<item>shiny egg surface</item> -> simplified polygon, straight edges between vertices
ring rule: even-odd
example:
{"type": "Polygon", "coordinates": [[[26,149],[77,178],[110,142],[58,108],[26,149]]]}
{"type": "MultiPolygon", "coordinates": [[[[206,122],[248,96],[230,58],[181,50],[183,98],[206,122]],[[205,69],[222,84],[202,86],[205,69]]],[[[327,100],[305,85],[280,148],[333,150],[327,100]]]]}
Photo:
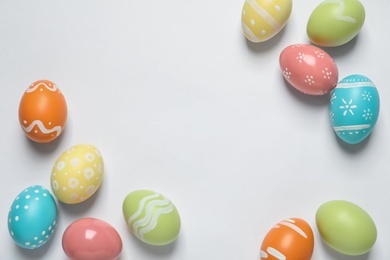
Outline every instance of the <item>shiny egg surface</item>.
{"type": "Polygon", "coordinates": [[[368,137],[373,130],[379,116],[380,106],[380,100],[378,90],[372,81],[364,75],[351,75],[341,80],[331,94],[330,103],[330,115],[332,126],[338,137],[348,144],[356,144],[361,142],[368,137]]]}
{"type": "Polygon", "coordinates": [[[122,241],[118,232],[108,223],[102,220],[94,218],[83,218],[75,221],[68,226],[63,234],[62,240],[62,244],[65,254],[72,260],[115,260],[120,256],[122,249],[122,241]]]}
{"type": "Polygon", "coordinates": [[[278,223],[267,233],[262,243],[260,253],[260,260],[278,260],[282,259],[303,260],[310,260],[314,249],[314,239],[313,232],[309,224],[301,218],[289,218],[278,223]]]}
{"type": "Polygon", "coordinates": [[[376,242],[377,234],[376,226],[370,215],[363,209],[357,205],[351,202],[342,200],[333,200],[325,203],[320,206],[316,213],[316,222],[318,230],[324,242],[337,252],[347,255],[355,256],[364,254],[370,251],[376,242]]]}
{"type": "Polygon", "coordinates": [[[24,93],[20,102],[19,109],[19,121],[22,128],[28,138],[39,143],[47,143],[52,141],[60,135],[64,129],[67,119],[67,105],[64,96],[55,83],[47,80],[40,80],[33,83],[24,93]]]}
{"type": "Polygon", "coordinates": [[[39,185],[35,185],[27,188],[21,192],[19,194],[12,203],[8,216],[8,230],[13,240],[21,247],[28,249],[34,249],[42,246],[51,238],[57,226],[57,207],[54,198],[47,189],[39,185]]]}

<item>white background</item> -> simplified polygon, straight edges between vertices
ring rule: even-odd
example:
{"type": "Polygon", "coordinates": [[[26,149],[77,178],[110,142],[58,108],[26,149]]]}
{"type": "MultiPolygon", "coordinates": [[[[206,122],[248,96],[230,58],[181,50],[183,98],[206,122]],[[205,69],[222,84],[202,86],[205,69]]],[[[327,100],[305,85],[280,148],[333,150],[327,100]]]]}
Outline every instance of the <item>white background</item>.
{"type": "Polygon", "coordinates": [[[253,44],[245,40],[241,28],[241,12],[244,0],[216,1],[201,0],[193,1],[169,0],[162,1],[104,0],[36,0],[32,1],[0,0],[0,166],[0,242],[1,259],[66,259],[61,244],[63,231],[74,220],[84,217],[95,217],[106,221],[116,228],[124,241],[121,259],[220,260],[258,259],[262,239],[275,223],[289,217],[301,217],[311,224],[316,240],[313,260],[390,260],[390,190],[389,161],[390,129],[389,46],[388,22],[390,3],[386,0],[362,1],[366,9],[366,22],[358,37],[346,45],[326,50],[338,63],[340,79],[356,72],[369,77],[377,86],[381,99],[381,111],[376,127],[370,137],[358,145],[348,145],[339,140],[331,128],[328,96],[316,97],[301,94],[284,82],[278,63],[279,53],[291,43],[309,43],[306,33],[306,26],[310,13],[321,1],[295,0],[292,13],[285,29],[273,39],[262,44],[253,44]],[[46,246],[33,251],[19,248],[8,235],[7,218],[9,207],[18,193],[30,185],[37,184],[50,188],[50,173],[55,160],[70,146],[89,142],[101,150],[105,164],[105,178],[100,189],[94,197],[80,205],[65,205],[58,203],[59,225],[53,238],[46,246]],[[349,200],[364,208],[375,221],[378,231],[377,242],[369,254],[358,257],[345,257],[327,248],[320,239],[315,223],[315,212],[321,204],[332,199],[349,200]],[[128,230],[121,209],[123,200],[128,193],[138,189],[151,189],[169,197],[181,213],[182,229],[177,242],[164,247],[152,247],[137,241],[128,230]],[[18,117],[19,100],[29,85],[38,79],[49,79],[56,83],[64,94],[68,105],[68,120],[66,128],[60,138],[49,144],[37,144],[27,139],[19,126],[18,117]]]}

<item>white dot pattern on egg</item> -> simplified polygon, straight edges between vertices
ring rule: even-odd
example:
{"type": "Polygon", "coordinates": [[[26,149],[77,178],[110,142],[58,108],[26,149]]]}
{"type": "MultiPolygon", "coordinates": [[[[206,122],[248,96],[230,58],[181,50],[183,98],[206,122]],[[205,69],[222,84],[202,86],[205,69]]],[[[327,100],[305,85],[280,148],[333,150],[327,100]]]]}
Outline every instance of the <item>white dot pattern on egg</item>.
{"type": "Polygon", "coordinates": [[[338,69],[336,64],[329,54],[328,54],[323,50],[310,44],[294,44],[285,48],[281,53],[279,59],[280,67],[284,77],[294,88],[306,94],[313,95],[324,95],[336,87],[338,78],[338,69]]]}
{"type": "Polygon", "coordinates": [[[54,199],[47,189],[42,186],[36,185],[28,188],[21,192],[15,199],[10,208],[8,216],[8,226],[9,232],[13,240],[20,246],[24,248],[31,249],[37,248],[45,244],[50,239],[56,228],[57,224],[57,207],[54,199]]]}
{"type": "Polygon", "coordinates": [[[70,148],[60,156],[54,165],[51,176],[51,185],[54,195],[62,202],[69,204],[73,204],[83,202],[94,194],[100,186],[103,178],[104,170],[104,163],[101,154],[95,146],[88,144],[81,144],[70,148]]]}

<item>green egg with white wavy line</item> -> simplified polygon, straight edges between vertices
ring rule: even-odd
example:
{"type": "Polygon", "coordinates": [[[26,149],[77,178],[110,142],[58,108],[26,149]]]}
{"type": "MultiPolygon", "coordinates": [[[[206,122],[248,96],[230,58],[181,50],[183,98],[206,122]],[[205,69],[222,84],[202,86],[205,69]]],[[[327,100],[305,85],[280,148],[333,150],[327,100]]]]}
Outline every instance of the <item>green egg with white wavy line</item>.
{"type": "Polygon", "coordinates": [[[145,243],[152,245],[160,246],[169,244],[176,240],[179,234],[181,226],[181,221],[180,216],[174,204],[166,197],[160,194],[150,190],[136,190],[127,195],[123,203],[123,215],[132,234],[145,243]]]}

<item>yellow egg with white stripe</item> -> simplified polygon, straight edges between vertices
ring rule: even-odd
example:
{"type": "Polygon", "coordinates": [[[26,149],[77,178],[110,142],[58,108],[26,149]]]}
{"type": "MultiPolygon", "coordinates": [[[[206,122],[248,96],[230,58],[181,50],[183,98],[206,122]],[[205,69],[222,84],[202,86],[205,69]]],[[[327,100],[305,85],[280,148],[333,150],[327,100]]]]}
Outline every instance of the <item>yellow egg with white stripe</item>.
{"type": "Polygon", "coordinates": [[[252,42],[263,42],[269,40],[282,30],[288,20],[291,13],[292,7],[292,0],[246,0],[243,7],[242,14],[242,28],[245,35],[248,40],[252,42]]]}

